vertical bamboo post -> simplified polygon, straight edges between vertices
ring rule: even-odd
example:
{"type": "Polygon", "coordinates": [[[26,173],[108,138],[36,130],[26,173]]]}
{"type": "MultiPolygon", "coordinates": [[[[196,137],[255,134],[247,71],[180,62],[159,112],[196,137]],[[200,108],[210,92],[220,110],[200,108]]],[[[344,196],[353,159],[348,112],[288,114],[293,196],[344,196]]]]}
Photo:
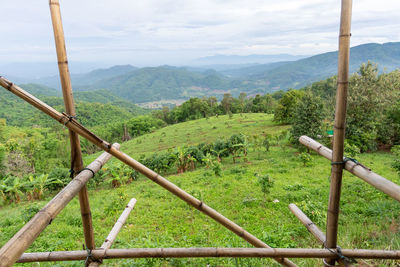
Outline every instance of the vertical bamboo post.
{"type": "MultiPolygon", "coordinates": [[[[58,0],[49,0],[50,9],[55,41],[57,53],[58,65],[64,101],[66,112],[69,116],[74,117],[76,116],[73,97],[67,58],[64,35],[61,17],[59,2],[58,0]]],[[[79,197],[82,220],[86,246],[89,249],[94,249],[95,245],[92,221],[87,188],[86,184],[79,193],[79,197]]],[[[69,129],[70,142],[71,144],[71,169],[76,173],[83,169],[83,165],[79,135],[69,129]]]]}
{"type": "MultiPolygon", "coordinates": [[[[328,248],[336,248],[337,244],[337,238],[338,222],[341,187],[344,162],[342,165],[343,159],[343,155],[345,131],[345,125],[347,102],[347,98],[349,71],[349,64],[350,48],[352,0],[342,0],[341,5],[341,15],[339,41],[338,64],[338,81],[336,97],[336,106],[333,143],[333,154],[331,172],[331,180],[329,200],[327,217],[326,246],[328,248]]],[[[331,259],[327,259],[328,264],[334,264],[335,260],[331,259]]]]}

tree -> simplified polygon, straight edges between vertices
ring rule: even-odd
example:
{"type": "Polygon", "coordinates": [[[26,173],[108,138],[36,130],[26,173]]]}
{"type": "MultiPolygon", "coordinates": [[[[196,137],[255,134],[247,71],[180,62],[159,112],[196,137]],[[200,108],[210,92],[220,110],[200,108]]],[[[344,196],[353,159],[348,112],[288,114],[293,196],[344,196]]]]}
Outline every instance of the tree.
{"type": "Polygon", "coordinates": [[[378,76],[378,65],[369,62],[361,66],[357,74],[351,76],[349,90],[348,104],[346,122],[346,138],[349,139],[349,143],[357,145],[363,153],[364,151],[376,149],[377,145],[376,141],[378,133],[379,122],[383,121],[385,116],[384,112],[385,108],[393,102],[392,94],[394,90],[387,90],[391,87],[386,86],[385,76],[378,76]]]}
{"type": "Polygon", "coordinates": [[[287,92],[286,92],[280,100],[279,100],[277,108],[275,110],[274,117],[274,121],[287,124],[288,123],[292,123],[294,116],[297,103],[300,100],[304,93],[303,91],[295,90],[291,90],[287,92]]]}
{"type": "Polygon", "coordinates": [[[227,114],[231,112],[232,102],[233,104],[233,98],[231,94],[229,93],[225,93],[221,102],[221,104],[224,110],[225,114],[227,114]]]}
{"type": "Polygon", "coordinates": [[[301,99],[297,105],[294,114],[293,122],[291,130],[291,142],[298,145],[298,138],[303,135],[306,135],[314,139],[318,139],[319,136],[322,135],[322,124],[324,116],[324,110],[322,100],[318,97],[313,96],[312,92],[307,92],[301,99]]]}

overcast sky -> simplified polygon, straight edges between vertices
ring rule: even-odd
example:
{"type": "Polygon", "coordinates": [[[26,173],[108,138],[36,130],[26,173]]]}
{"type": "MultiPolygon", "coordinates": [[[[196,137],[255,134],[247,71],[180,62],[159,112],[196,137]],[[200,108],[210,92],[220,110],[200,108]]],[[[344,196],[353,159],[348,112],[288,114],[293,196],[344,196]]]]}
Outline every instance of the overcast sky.
{"type": "MultiPolygon", "coordinates": [[[[136,66],[170,64],[186,64],[195,58],[219,54],[236,55],[287,53],[297,55],[309,55],[336,50],[339,24],[340,0],[139,0],[60,0],[69,61],[115,64],[131,64],[136,66]]],[[[35,61],[56,61],[49,8],[47,0],[0,0],[1,8],[0,25],[0,63],[35,61]]],[[[364,43],[400,41],[400,0],[355,0],[353,4],[352,46],[364,43]]]]}

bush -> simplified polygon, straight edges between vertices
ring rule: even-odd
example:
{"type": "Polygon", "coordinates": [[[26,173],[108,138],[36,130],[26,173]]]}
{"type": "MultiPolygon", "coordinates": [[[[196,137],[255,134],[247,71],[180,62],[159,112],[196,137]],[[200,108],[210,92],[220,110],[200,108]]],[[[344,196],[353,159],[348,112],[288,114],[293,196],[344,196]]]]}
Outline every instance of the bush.
{"type": "Polygon", "coordinates": [[[48,185],[48,189],[51,191],[54,191],[62,188],[68,184],[71,180],[70,173],[69,169],[56,167],[57,168],[52,169],[50,173],[49,174],[48,179],[53,180],[58,180],[61,182],[57,183],[53,183],[48,185]]]}
{"type": "Polygon", "coordinates": [[[393,153],[397,156],[393,163],[392,162],[392,167],[396,170],[399,176],[400,176],[400,158],[399,160],[400,156],[400,145],[397,145],[392,147],[391,152],[393,153]]]}
{"type": "Polygon", "coordinates": [[[274,180],[267,174],[259,176],[258,175],[257,173],[256,176],[258,176],[258,183],[260,186],[262,193],[263,191],[264,197],[268,194],[270,193],[270,188],[272,188],[274,184],[274,180]]]}
{"type": "Polygon", "coordinates": [[[310,154],[306,152],[303,152],[299,154],[299,157],[301,161],[303,164],[303,166],[310,166],[312,161],[312,158],[310,154]]]}

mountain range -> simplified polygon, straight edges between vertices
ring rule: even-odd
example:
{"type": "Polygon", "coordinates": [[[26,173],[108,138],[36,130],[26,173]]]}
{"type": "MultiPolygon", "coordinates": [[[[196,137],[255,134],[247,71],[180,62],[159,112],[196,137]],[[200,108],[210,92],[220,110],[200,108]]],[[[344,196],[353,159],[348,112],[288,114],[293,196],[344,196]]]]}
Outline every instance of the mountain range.
{"type": "MultiPolygon", "coordinates": [[[[221,98],[224,93],[230,93],[237,96],[240,92],[245,92],[249,95],[262,94],[292,88],[301,88],[313,82],[335,75],[337,71],[337,51],[334,51],[292,61],[285,61],[262,64],[249,63],[243,64],[223,64],[203,66],[190,66],[182,67],[166,66],[139,68],[129,65],[116,66],[106,69],[98,69],[85,74],[71,75],[71,79],[75,91],[96,91],[99,96],[103,95],[103,101],[111,96],[106,94],[110,94],[133,103],[140,103],[165,100],[187,99],[191,97],[214,96],[221,98]]],[[[380,70],[391,71],[400,67],[400,41],[382,44],[372,43],[352,47],[350,54],[350,72],[356,72],[362,63],[370,61],[378,64],[380,70]]],[[[59,84],[57,76],[33,80],[32,82],[54,88],[59,89],[59,84]]],[[[211,58],[205,58],[204,62],[211,62],[211,58]]],[[[49,88],[44,88],[46,92],[50,94],[49,88]]],[[[217,59],[229,57],[217,56],[217,59]]]]}

